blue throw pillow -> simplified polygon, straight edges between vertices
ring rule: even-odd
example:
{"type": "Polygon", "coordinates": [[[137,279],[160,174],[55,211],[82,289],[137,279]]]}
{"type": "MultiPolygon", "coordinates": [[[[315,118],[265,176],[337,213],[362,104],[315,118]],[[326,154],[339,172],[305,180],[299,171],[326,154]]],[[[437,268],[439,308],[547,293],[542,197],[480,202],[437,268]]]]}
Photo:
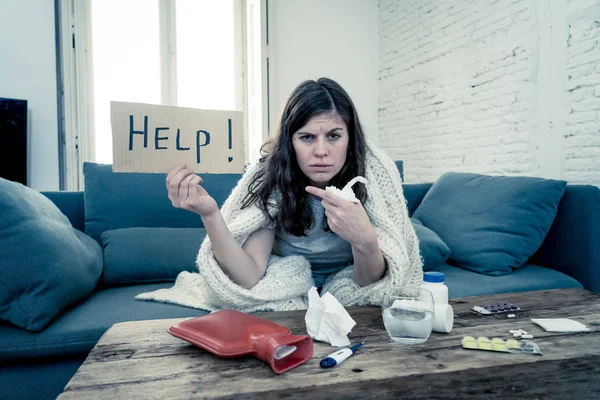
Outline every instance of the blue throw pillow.
{"type": "MultiPolygon", "coordinates": [[[[165,185],[166,174],[142,173],[113,173],[111,165],[84,163],[83,169],[85,184],[84,194],[85,200],[85,232],[99,242],[102,231],[133,227],[154,227],[193,228],[204,227],[200,217],[188,211],[173,207],[169,199],[165,185]]],[[[223,204],[237,183],[241,176],[240,174],[202,174],[203,186],[216,201],[219,206],[223,204]]]]}
{"type": "Polygon", "coordinates": [[[536,252],[549,230],[557,213],[558,205],[565,190],[566,182],[532,177],[500,176],[490,176],[467,173],[446,173],[435,182],[413,215],[418,220],[425,226],[435,231],[451,250],[450,261],[458,266],[478,273],[497,276],[504,275],[521,266],[536,252]]]}
{"type": "Polygon", "coordinates": [[[104,267],[102,275],[102,282],[111,285],[168,281],[174,281],[178,274],[183,271],[197,272],[196,259],[201,244],[206,234],[205,228],[126,228],[115,230],[105,231],[101,236],[104,253],[104,267]]]}
{"type": "Polygon", "coordinates": [[[102,271],[102,248],[91,238],[73,228],[66,216],[44,195],[23,185],[0,178],[0,318],[28,330],[40,331],[57,315],[64,309],[87,296],[94,290],[102,271]]]}
{"type": "Polygon", "coordinates": [[[411,219],[416,234],[419,240],[419,246],[421,255],[423,259],[423,271],[430,271],[434,269],[439,265],[445,262],[448,258],[451,252],[447,245],[440,238],[435,232],[424,226],[418,221],[414,219],[411,219]]]}

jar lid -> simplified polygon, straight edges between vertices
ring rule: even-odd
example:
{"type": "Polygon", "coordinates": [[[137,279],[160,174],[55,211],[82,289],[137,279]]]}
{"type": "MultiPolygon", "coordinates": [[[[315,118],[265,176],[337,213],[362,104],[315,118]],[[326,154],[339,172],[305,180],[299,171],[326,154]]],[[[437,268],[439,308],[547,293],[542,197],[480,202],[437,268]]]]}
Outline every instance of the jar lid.
{"type": "Polygon", "coordinates": [[[435,283],[442,283],[445,281],[445,277],[444,273],[431,271],[432,272],[425,272],[423,276],[423,280],[426,282],[435,283]]]}

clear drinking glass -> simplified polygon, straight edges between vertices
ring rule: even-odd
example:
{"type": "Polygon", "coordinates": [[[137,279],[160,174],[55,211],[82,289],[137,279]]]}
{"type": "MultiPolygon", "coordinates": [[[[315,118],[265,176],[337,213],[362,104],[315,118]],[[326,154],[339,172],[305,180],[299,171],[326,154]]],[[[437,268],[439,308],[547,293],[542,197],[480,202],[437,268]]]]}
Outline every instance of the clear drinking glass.
{"type": "Polygon", "coordinates": [[[389,291],[384,294],[382,306],[382,314],[385,327],[391,339],[402,344],[420,344],[425,342],[431,334],[433,321],[434,305],[433,295],[430,291],[419,287],[404,287],[389,291]]]}

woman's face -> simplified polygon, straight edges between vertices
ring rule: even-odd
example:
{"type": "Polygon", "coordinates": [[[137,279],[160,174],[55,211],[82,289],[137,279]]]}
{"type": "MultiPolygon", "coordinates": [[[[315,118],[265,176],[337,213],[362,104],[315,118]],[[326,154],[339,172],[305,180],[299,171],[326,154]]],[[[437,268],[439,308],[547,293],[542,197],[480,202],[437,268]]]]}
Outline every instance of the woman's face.
{"type": "Polygon", "coordinates": [[[301,170],[308,178],[313,186],[325,188],[333,177],[340,171],[345,163],[349,141],[349,133],[346,124],[336,112],[322,114],[312,117],[305,125],[292,135],[292,142],[296,155],[297,162],[301,170]]]}

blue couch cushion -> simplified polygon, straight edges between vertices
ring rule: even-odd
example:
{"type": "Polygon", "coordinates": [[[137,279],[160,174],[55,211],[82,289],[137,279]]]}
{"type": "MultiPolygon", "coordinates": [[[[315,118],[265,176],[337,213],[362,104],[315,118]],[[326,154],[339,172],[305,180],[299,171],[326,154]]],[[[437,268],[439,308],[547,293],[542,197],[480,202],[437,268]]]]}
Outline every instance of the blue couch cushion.
{"type": "Polygon", "coordinates": [[[0,318],[27,330],[38,331],[42,329],[62,310],[90,294],[99,280],[102,269],[102,254],[100,246],[92,239],[81,232],[73,228],[66,216],[60,212],[54,203],[42,194],[23,185],[0,178],[0,318]]]}
{"type": "Polygon", "coordinates": [[[490,176],[466,173],[446,173],[437,180],[422,200],[413,217],[438,234],[451,250],[450,263],[475,272],[496,276],[504,275],[523,265],[539,248],[550,228],[557,213],[558,205],[565,190],[566,182],[562,181],[530,177],[490,176]]]}
{"type": "Polygon", "coordinates": [[[205,228],[124,228],[102,232],[101,238],[104,251],[104,266],[101,280],[108,285],[156,282],[165,281],[174,281],[178,274],[183,271],[196,272],[196,259],[201,243],[206,234],[205,228]]]}
{"type": "Polygon", "coordinates": [[[483,295],[538,290],[573,288],[582,288],[582,285],[575,279],[561,272],[545,267],[535,265],[527,264],[515,270],[510,274],[502,276],[493,276],[480,274],[454,266],[447,264],[441,264],[434,269],[445,274],[445,283],[448,287],[449,294],[449,298],[454,298],[483,295]]]}
{"type": "Polygon", "coordinates": [[[206,314],[206,311],[170,304],[135,300],[135,296],[140,293],[171,287],[171,282],[106,288],[95,292],[79,305],[64,312],[51,324],[40,333],[34,333],[19,329],[7,324],[0,324],[0,360],[27,358],[59,356],[63,357],[72,355],[89,353],[104,332],[112,325],[119,322],[155,319],[193,317],[206,314]]]}
{"type": "MultiPolygon", "coordinates": [[[[85,204],[85,232],[99,242],[103,231],[134,227],[152,227],[193,228],[204,227],[200,217],[188,211],[173,207],[168,197],[166,189],[166,174],[140,173],[113,173],[111,165],[84,163],[83,169],[85,184],[84,194],[85,204]]],[[[237,183],[241,176],[240,174],[203,174],[203,186],[216,201],[219,206],[223,204],[237,183]]]]}
{"type": "Polygon", "coordinates": [[[403,184],[403,193],[406,199],[409,216],[413,216],[414,213],[421,203],[424,197],[429,190],[432,186],[432,183],[421,183],[417,184],[403,184]]]}
{"type": "Polygon", "coordinates": [[[437,234],[417,221],[412,219],[414,229],[419,241],[420,252],[423,260],[423,270],[428,271],[445,262],[448,258],[451,252],[447,245],[441,240],[437,234]]]}

